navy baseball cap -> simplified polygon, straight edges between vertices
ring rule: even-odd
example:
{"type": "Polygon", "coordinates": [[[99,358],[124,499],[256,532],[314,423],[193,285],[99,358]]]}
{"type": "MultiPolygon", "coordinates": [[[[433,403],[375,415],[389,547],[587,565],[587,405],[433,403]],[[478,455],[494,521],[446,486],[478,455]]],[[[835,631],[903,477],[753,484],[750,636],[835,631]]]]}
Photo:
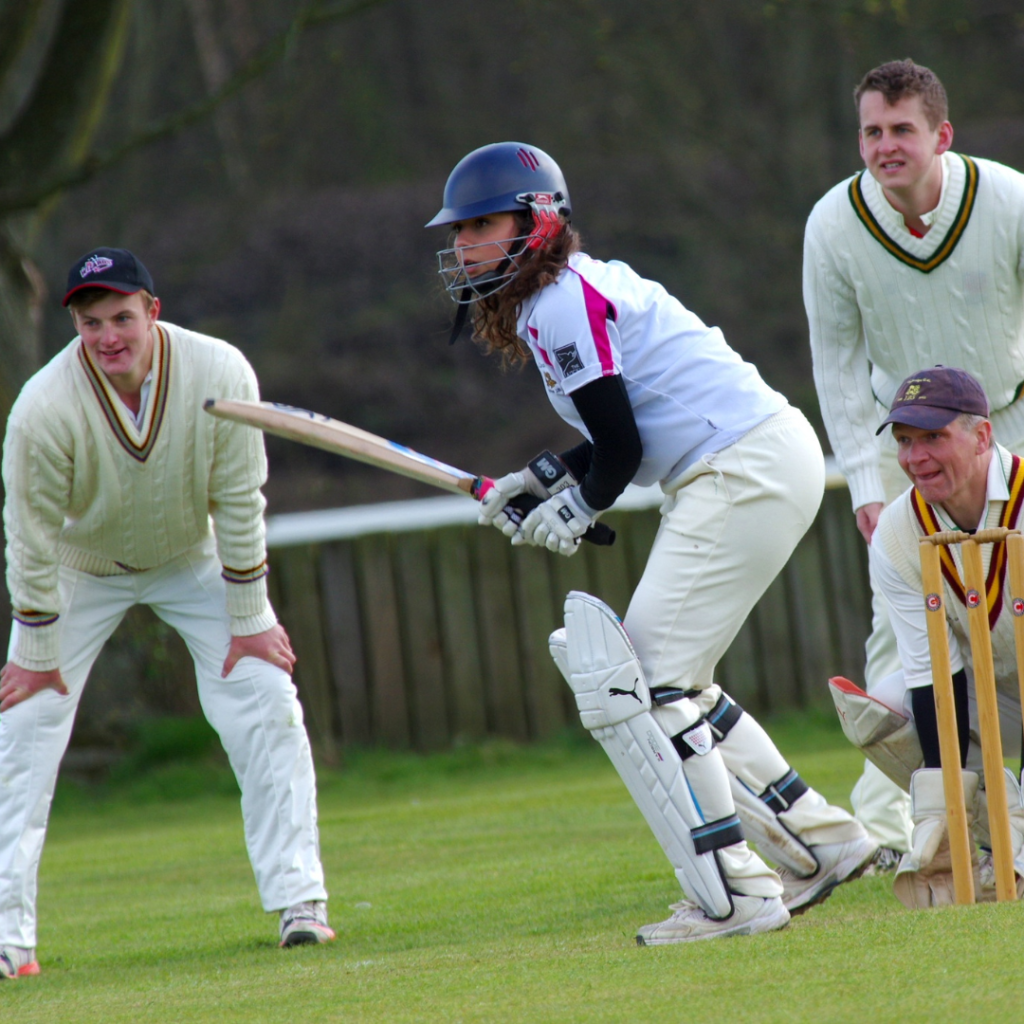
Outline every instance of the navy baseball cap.
{"type": "Polygon", "coordinates": [[[928,430],[941,429],[963,413],[988,417],[990,411],[987,396],[975,378],[962,369],[940,366],[935,366],[912,375],[902,382],[886,418],[875,433],[879,434],[889,424],[902,424],[928,430]]]}
{"type": "Polygon", "coordinates": [[[143,264],[127,249],[101,247],[92,250],[80,258],[68,272],[67,289],[62,304],[65,308],[75,293],[87,288],[101,288],[128,295],[144,290],[155,295],[152,278],[143,264]]]}

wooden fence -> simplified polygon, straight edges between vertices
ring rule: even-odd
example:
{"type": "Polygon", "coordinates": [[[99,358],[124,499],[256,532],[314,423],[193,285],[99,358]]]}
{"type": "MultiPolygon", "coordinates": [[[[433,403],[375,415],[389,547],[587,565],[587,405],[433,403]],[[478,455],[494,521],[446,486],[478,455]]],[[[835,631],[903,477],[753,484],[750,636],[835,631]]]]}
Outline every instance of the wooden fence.
{"type": "MultiPolygon", "coordinates": [[[[573,588],[596,594],[622,615],[641,573],[659,522],[657,491],[631,488],[605,519],[619,535],[610,549],[585,545],[570,559],[533,548],[513,548],[498,531],[475,526],[475,504],[458,496],[275,517],[268,521],[271,596],[298,655],[295,679],[317,755],[330,763],[347,744],[430,750],[493,736],[528,742],[580,727],[571,694],[547,653],[547,636],[562,623],[563,596],[573,588]]],[[[871,614],[865,547],[857,532],[842,479],[833,477],[819,516],[782,573],[759,602],[721,664],[717,679],[739,703],[757,713],[828,704],[826,678],[838,672],[859,680],[871,614]]],[[[146,609],[133,609],[97,660],[81,704],[65,769],[87,773],[110,764],[141,722],[165,715],[200,715],[190,659],[181,640],[146,609]]]]}
{"type": "MultiPolygon", "coordinates": [[[[512,548],[499,531],[458,523],[411,530],[386,519],[403,511],[390,505],[360,511],[358,523],[341,524],[342,537],[303,542],[271,523],[271,595],[298,654],[296,678],[313,743],[329,761],[344,744],[372,744],[428,750],[494,735],[526,742],[579,726],[572,696],[547,653],[547,636],[561,624],[563,596],[574,588],[597,595],[622,615],[643,568],[658,525],[658,511],[640,499],[631,510],[614,511],[603,517],[619,534],[610,549],[585,545],[569,560],[534,548],[512,548]]],[[[757,712],[829,703],[826,680],[836,672],[860,678],[870,613],[866,558],[844,488],[827,490],[821,513],[782,573],[759,602],[720,666],[718,681],[741,704],[757,712]]],[[[437,506],[457,499],[427,499],[437,506]]],[[[474,514],[467,502],[459,518],[474,514]]]]}

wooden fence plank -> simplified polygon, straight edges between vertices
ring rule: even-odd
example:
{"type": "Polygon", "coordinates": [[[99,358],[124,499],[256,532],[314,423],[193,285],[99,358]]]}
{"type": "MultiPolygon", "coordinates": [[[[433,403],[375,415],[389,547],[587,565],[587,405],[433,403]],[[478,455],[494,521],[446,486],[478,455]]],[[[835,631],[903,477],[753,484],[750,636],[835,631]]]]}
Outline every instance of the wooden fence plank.
{"type": "Polygon", "coordinates": [[[759,674],[759,696],[762,707],[775,709],[798,706],[800,702],[799,682],[790,639],[790,626],[783,580],[778,576],[769,586],[751,614],[755,620],[758,642],[757,658],[762,670],[759,674]]]}
{"type": "Polygon", "coordinates": [[[551,632],[562,624],[561,608],[556,609],[552,600],[550,576],[550,553],[531,547],[516,551],[512,559],[518,611],[521,655],[523,667],[530,738],[543,739],[559,732],[566,726],[566,710],[563,691],[568,687],[550,656],[548,638],[551,632]]]}
{"type": "Polygon", "coordinates": [[[621,619],[625,616],[631,595],[629,559],[624,536],[624,515],[609,516],[609,525],[617,531],[616,541],[613,545],[601,547],[585,543],[574,558],[586,558],[595,596],[597,596],[612,608],[621,619]]]}
{"type": "MultiPolygon", "coordinates": [[[[568,558],[554,553],[547,553],[551,575],[553,605],[555,616],[555,629],[564,625],[564,601],[570,590],[577,590],[592,593],[592,585],[587,560],[578,552],[568,558]]],[[[579,714],[572,691],[567,685],[562,690],[562,700],[568,722],[575,724],[579,722],[579,714]]]]}
{"type": "Polygon", "coordinates": [[[855,526],[846,491],[827,491],[822,511],[819,515],[824,540],[822,569],[826,576],[826,589],[837,613],[835,621],[839,653],[838,672],[862,684],[865,658],[864,645],[870,632],[871,617],[866,546],[855,526]]]}
{"type": "Polygon", "coordinates": [[[360,601],[363,614],[363,631],[367,647],[367,662],[371,683],[371,714],[375,741],[389,747],[402,748],[410,746],[410,734],[403,662],[400,639],[400,622],[387,535],[373,535],[361,538],[355,544],[360,601]]]}
{"type": "Polygon", "coordinates": [[[312,545],[279,552],[276,558],[288,619],[286,627],[293,643],[296,656],[294,679],[303,708],[311,740],[329,763],[336,760],[333,693],[324,640],[322,608],[312,545]]]}
{"type": "Polygon", "coordinates": [[[830,708],[832,704],[826,680],[833,674],[832,631],[830,619],[830,596],[825,592],[823,576],[819,570],[821,557],[820,534],[812,529],[802,540],[784,570],[784,579],[791,631],[791,642],[800,679],[801,703],[830,708]]]}
{"type": "Polygon", "coordinates": [[[509,557],[514,554],[507,538],[494,529],[477,531],[476,544],[477,568],[477,603],[490,713],[491,729],[498,735],[525,741],[528,735],[522,672],[516,623],[515,596],[509,557]]]}
{"type": "Polygon", "coordinates": [[[477,533],[478,527],[462,528],[455,527],[439,530],[435,550],[435,575],[452,733],[455,740],[479,740],[487,733],[486,697],[477,624],[476,604],[472,584],[473,572],[470,555],[470,538],[477,533]]]}
{"type": "Polygon", "coordinates": [[[352,542],[335,542],[324,546],[321,551],[321,589],[326,620],[326,644],[337,703],[341,739],[344,744],[367,745],[372,742],[368,683],[352,542]]]}
{"type": "Polygon", "coordinates": [[[721,660],[715,674],[715,680],[729,696],[742,706],[754,712],[763,711],[762,694],[765,687],[759,677],[757,647],[757,631],[750,616],[740,629],[737,635],[721,660]]]}
{"type": "Polygon", "coordinates": [[[621,524],[620,534],[615,543],[622,544],[626,554],[629,573],[630,594],[636,590],[643,572],[660,525],[661,517],[657,509],[647,509],[618,515],[618,520],[621,524]]]}
{"type": "Polygon", "coordinates": [[[422,532],[395,535],[393,546],[398,586],[409,700],[412,711],[413,744],[420,750],[437,750],[449,743],[448,715],[444,689],[444,666],[427,534],[422,532]]]}

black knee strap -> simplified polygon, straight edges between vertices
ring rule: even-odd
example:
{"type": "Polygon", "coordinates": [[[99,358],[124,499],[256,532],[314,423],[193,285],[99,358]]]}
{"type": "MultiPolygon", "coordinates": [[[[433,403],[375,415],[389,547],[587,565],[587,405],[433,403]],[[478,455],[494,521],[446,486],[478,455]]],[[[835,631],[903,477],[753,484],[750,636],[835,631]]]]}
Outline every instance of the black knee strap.
{"type": "Polygon", "coordinates": [[[691,835],[696,853],[703,854],[743,841],[745,837],[739,818],[736,814],[711,822],[691,831],[691,835]]]}
{"type": "Polygon", "coordinates": [[[808,791],[809,787],[795,770],[791,769],[787,774],[767,787],[758,797],[777,815],[789,809],[802,795],[808,791]]]}
{"type": "MultiPolygon", "coordinates": [[[[679,755],[680,759],[685,761],[699,752],[684,738],[690,733],[700,729],[705,724],[705,719],[701,718],[693,725],[672,737],[671,742],[679,755]]],[[[711,746],[701,752],[706,753],[717,744],[713,729],[711,735],[711,746]]]]}
{"type": "Polygon", "coordinates": [[[707,716],[707,720],[717,741],[722,742],[744,713],[742,708],[723,693],[715,706],[707,716]]]}

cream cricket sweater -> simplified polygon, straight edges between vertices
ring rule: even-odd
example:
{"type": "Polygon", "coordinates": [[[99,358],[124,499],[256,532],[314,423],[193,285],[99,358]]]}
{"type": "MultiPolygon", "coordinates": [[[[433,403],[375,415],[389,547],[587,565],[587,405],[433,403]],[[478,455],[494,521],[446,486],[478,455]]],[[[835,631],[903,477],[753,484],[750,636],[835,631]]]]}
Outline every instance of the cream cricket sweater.
{"type": "Polygon", "coordinates": [[[263,485],[267,475],[262,434],[249,427],[215,419],[201,410],[206,397],[258,400],[256,376],[240,352],[225,342],[159,322],[155,341],[151,388],[141,427],[137,427],[78,337],[27,382],[11,411],[3,451],[7,579],[16,621],[22,624],[14,658],[22,667],[42,671],[58,667],[59,563],[95,575],[112,575],[159,567],[205,540],[213,528],[227,586],[227,606],[234,635],[250,635],[272,627],[277,620],[267,599],[263,485]]]}
{"type": "Polygon", "coordinates": [[[998,163],[948,153],[943,156],[945,179],[942,197],[929,233],[922,239],[913,237],[872,176],[866,171],[833,187],[813,208],[805,233],[803,282],[816,386],[826,429],[838,463],[849,482],[854,507],[885,499],[878,467],[880,441],[874,435],[902,380],[916,371],[937,364],[966,368],[977,377],[989,396],[997,440],[1015,450],[1024,439],[1024,401],[1015,403],[1024,384],[1024,175],[998,163]]]}

